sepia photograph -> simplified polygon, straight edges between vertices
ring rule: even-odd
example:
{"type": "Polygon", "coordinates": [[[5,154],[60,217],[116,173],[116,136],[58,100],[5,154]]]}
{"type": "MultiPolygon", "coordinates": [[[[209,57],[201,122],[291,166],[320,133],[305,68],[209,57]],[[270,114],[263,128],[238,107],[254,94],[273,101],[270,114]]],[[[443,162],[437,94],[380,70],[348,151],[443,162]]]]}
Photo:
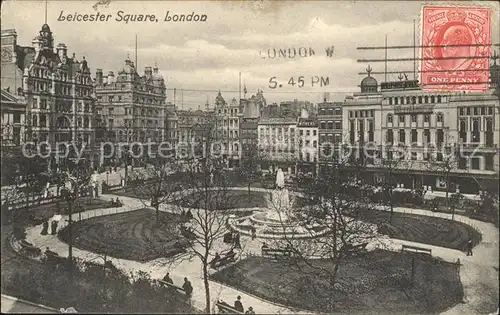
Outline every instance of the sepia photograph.
{"type": "Polygon", "coordinates": [[[499,315],[500,48],[500,2],[492,1],[204,0],[200,1],[144,0],[7,0],[1,2],[1,313],[217,314],[402,314],[499,315]]]}

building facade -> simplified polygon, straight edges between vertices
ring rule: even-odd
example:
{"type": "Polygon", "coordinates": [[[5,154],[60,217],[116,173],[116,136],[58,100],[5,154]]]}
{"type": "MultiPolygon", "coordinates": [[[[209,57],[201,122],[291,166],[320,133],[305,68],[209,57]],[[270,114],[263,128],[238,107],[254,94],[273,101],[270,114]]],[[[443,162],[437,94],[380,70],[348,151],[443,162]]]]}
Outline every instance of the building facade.
{"type": "Polygon", "coordinates": [[[467,193],[478,193],[483,187],[490,186],[498,181],[499,163],[499,99],[496,89],[482,92],[443,92],[422,90],[416,80],[403,80],[378,84],[368,70],[368,75],[361,83],[361,92],[346,98],[343,108],[343,123],[348,134],[348,138],[345,142],[349,152],[345,155],[349,157],[351,162],[361,163],[372,170],[374,182],[381,182],[389,160],[396,173],[400,173],[396,183],[401,187],[412,189],[445,190],[467,193]],[[449,176],[449,181],[444,179],[449,176]]]}
{"type": "Polygon", "coordinates": [[[47,163],[50,169],[55,170],[59,167],[64,167],[65,160],[58,160],[55,154],[57,143],[70,142],[84,147],[83,159],[92,164],[99,159],[94,146],[94,125],[95,101],[89,65],[83,56],[79,61],[75,55],[69,56],[67,46],[61,43],[54,47],[54,39],[52,31],[48,25],[44,23],[39,33],[32,41],[32,47],[25,47],[17,44],[17,33],[13,30],[2,31],[2,89],[8,89],[19,95],[23,95],[26,102],[26,141],[37,143],[47,143],[52,154],[47,163]]]}
{"type": "Polygon", "coordinates": [[[317,118],[318,122],[319,142],[319,147],[318,158],[320,163],[326,163],[333,162],[335,159],[334,153],[339,151],[339,147],[343,141],[344,135],[342,123],[342,102],[327,102],[325,98],[322,103],[318,103],[318,113],[317,118]]]}
{"type": "MultiPolygon", "coordinates": [[[[134,142],[151,143],[152,153],[156,152],[156,145],[165,139],[165,122],[167,108],[166,101],[166,88],[164,80],[157,67],[145,67],[144,74],[140,76],[133,62],[127,57],[122,68],[115,77],[114,71],[109,71],[107,76],[103,75],[102,69],[96,69],[95,90],[97,101],[96,107],[97,117],[96,123],[99,127],[98,140],[116,143],[130,143],[134,142]]],[[[117,157],[112,158],[117,162],[117,157]]]]}
{"type": "Polygon", "coordinates": [[[264,119],[260,119],[258,125],[258,139],[259,149],[263,157],[267,160],[269,165],[263,167],[274,173],[279,167],[285,172],[292,174],[296,174],[296,168],[297,154],[296,150],[297,144],[297,118],[266,118],[264,119]]]}
{"type": "Polygon", "coordinates": [[[219,91],[215,99],[215,103],[214,112],[216,121],[215,122],[216,135],[215,139],[221,144],[223,157],[227,162],[227,167],[231,168],[239,165],[241,150],[239,141],[240,123],[240,105],[234,97],[229,104],[226,102],[219,91]]]}
{"type": "Polygon", "coordinates": [[[317,171],[317,169],[319,146],[318,122],[317,118],[309,118],[306,111],[304,110],[302,115],[298,118],[297,125],[297,173],[307,173],[315,175],[317,171]]]}

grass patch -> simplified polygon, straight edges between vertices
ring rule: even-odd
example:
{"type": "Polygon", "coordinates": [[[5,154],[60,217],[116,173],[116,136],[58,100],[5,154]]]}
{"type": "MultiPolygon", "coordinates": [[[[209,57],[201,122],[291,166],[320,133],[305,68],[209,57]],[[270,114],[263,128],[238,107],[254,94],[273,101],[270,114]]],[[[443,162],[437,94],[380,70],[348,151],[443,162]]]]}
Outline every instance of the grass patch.
{"type": "MultiPolygon", "coordinates": [[[[74,223],[72,229],[74,246],[81,249],[109,255],[113,257],[144,262],[161,257],[167,257],[182,252],[187,244],[187,240],[181,236],[176,227],[176,222],[180,222],[180,216],[175,214],[162,212],[159,213],[159,221],[157,221],[155,211],[148,209],[140,209],[135,211],[96,217],[74,223]]],[[[67,243],[69,239],[68,229],[64,228],[58,235],[61,240],[67,243]]]]}
{"type": "Polygon", "coordinates": [[[325,312],[362,313],[398,314],[409,313],[431,313],[440,312],[460,302],[463,296],[463,290],[458,274],[458,266],[430,258],[418,257],[415,261],[415,280],[413,285],[409,285],[412,258],[410,254],[376,250],[363,256],[355,257],[341,263],[338,273],[337,282],[333,290],[328,281],[328,273],[322,273],[320,269],[333,270],[333,264],[327,260],[317,260],[312,263],[314,268],[301,263],[301,271],[294,265],[289,264],[284,261],[274,261],[257,257],[252,257],[242,260],[212,276],[213,280],[218,281],[274,302],[302,309],[325,312]]]}
{"type": "Polygon", "coordinates": [[[474,246],[481,242],[481,234],[468,225],[463,223],[446,219],[412,214],[408,214],[396,212],[393,213],[392,224],[389,224],[390,211],[366,211],[359,213],[358,218],[364,221],[379,225],[379,232],[393,238],[460,250],[465,250],[469,238],[472,238],[474,246]]]}

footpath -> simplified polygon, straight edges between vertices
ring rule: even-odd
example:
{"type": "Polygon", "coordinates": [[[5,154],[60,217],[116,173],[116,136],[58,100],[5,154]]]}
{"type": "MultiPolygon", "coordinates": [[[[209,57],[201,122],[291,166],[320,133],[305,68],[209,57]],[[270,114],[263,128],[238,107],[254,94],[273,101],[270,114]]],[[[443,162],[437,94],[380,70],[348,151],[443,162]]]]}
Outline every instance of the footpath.
{"type": "MultiPolygon", "coordinates": [[[[472,226],[482,234],[482,240],[474,249],[474,256],[468,256],[459,250],[389,238],[382,240],[384,249],[400,251],[403,244],[432,249],[432,256],[451,262],[456,262],[458,258],[461,262],[460,275],[464,290],[464,301],[442,313],[447,315],[458,314],[484,314],[499,305],[491,305],[491,301],[495,301],[498,296],[499,288],[498,283],[499,251],[498,247],[499,231],[494,225],[455,214],[455,220],[472,226]]],[[[182,285],[184,276],[190,280],[194,288],[192,299],[192,305],[198,309],[203,310],[205,306],[205,296],[201,264],[197,258],[182,261],[174,265],[165,265],[156,260],[144,263],[123,259],[110,258],[114,265],[126,272],[142,270],[150,273],[152,278],[161,279],[168,271],[175,284],[182,285]]],[[[258,313],[298,314],[307,312],[280,306],[219,283],[209,281],[212,301],[220,299],[232,304],[238,295],[242,296],[242,301],[246,310],[250,305],[258,313]]],[[[73,215],[73,220],[77,221],[99,216],[137,210],[145,207],[141,201],[135,198],[111,195],[102,195],[101,198],[105,200],[120,198],[124,206],[120,208],[113,208],[90,210],[77,215],[73,215]]],[[[40,235],[41,225],[27,229],[27,240],[43,249],[47,247],[62,256],[68,256],[68,245],[59,240],[55,235],[40,235]]],[[[248,255],[256,255],[260,252],[261,241],[242,236],[241,240],[243,248],[242,258],[248,255]]],[[[426,210],[398,207],[393,210],[398,212],[451,219],[451,214],[439,213],[426,210]]],[[[73,256],[88,260],[102,259],[94,253],[73,247],[73,256]]],[[[214,251],[223,251],[226,245],[221,242],[214,245],[214,251]]],[[[172,210],[168,205],[163,205],[159,210],[168,212],[172,210]]],[[[64,228],[67,216],[63,216],[59,226],[64,228]]],[[[234,187],[233,190],[246,190],[246,187],[234,187]]],[[[268,191],[261,188],[251,188],[255,191],[268,191]]],[[[374,243],[367,246],[376,246],[374,243]]]]}

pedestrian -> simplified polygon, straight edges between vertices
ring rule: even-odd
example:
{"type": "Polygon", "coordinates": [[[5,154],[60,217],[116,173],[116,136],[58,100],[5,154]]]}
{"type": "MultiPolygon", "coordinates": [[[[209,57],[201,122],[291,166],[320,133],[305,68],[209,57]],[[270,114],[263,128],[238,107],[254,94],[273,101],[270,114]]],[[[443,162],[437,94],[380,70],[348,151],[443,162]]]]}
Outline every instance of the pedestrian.
{"type": "Polygon", "coordinates": [[[184,279],[184,283],[182,287],[183,289],[186,293],[188,297],[191,297],[193,289],[193,288],[190,282],[186,276],[184,279]]]}
{"type": "Polygon", "coordinates": [[[250,306],[246,312],[244,313],[247,314],[255,314],[255,312],[251,306],[250,306]]]}
{"type": "Polygon", "coordinates": [[[58,223],[57,221],[53,220],[51,223],[51,234],[54,235],[56,234],[58,223]]]}
{"type": "Polygon", "coordinates": [[[252,237],[251,235],[253,241],[254,239],[255,241],[256,235],[256,229],[253,225],[251,228],[252,237]]]}
{"type": "Polygon", "coordinates": [[[237,296],[237,300],[234,303],[234,308],[240,312],[244,312],[244,308],[241,302],[241,296],[237,296]]]}
{"type": "Polygon", "coordinates": [[[472,240],[470,237],[467,243],[467,256],[472,256],[473,254],[472,250],[473,246],[472,240]]]}
{"type": "Polygon", "coordinates": [[[44,221],[42,226],[43,226],[41,233],[41,235],[47,235],[48,233],[48,231],[49,223],[47,219],[46,221],[44,221]]]}
{"type": "Polygon", "coordinates": [[[241,249],[240,235],[239,233],[235,233],[234,240],[234,248],[239,249],[241,249]]]}
{"type": "Polygon", "coordinates": [[[163,276],[163,281],[168,283],[173,284],[173,281],[170,277],[168,271],[164,277],[163,276]]]}

